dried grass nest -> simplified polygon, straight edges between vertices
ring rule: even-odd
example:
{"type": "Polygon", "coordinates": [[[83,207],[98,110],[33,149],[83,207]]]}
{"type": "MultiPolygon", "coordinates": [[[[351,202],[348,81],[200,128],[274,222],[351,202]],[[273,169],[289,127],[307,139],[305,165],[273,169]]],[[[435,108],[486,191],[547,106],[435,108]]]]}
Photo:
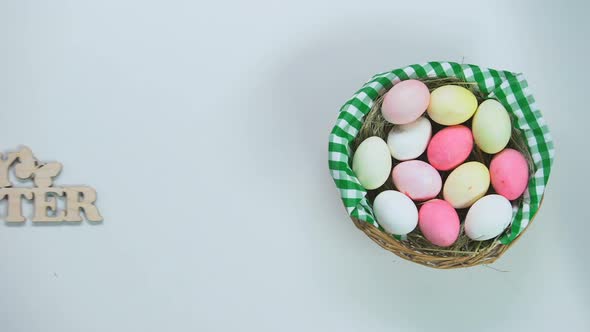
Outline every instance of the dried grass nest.
{"type": "MultiPolygon", "coordinates": [[[[401,241],[368,223],[352,217],[353,223],[371,239],[383,248],[405,259],[427,266],[442,269],[459,268],[494,263],[516,240],[506,245],[499,242],[496,238],[484,241],[473,241],[466,236],[463,227],[463,223],[468,209],[462,209],[457,211],[461,220],[461,229],[458,239],[452,246],[443,248],[432,244],[423,236],[418,227],[407,235],[407,240],[401,241]]],[[[369,113],[365,117],[359,133],[353,142],[352,149],[353,154],[361,142],[370,136],[378,136],[386,140],[389,132],[395,125],[388,122],[382,117],[381,110],[383,95],[377,99],[369,113]]],[[[426,84],[430,91],[444,85],[456,85],[464,87],[473,92],[477,99],[479,104],[486,99],[477,88],[477,84],[463,81],[457,78],[424,78],[419,80],[426,84]]],[[[529,174],[534,174],[535,167],[522,132],[513,126],[512,135],[508,147],[520,151],[525,157],[529,165],[529,174]]],[[[478,161],[489,167],[492,156],[483,152],[475,145],[467,161],[478,161]]],[[[390,178],[384,185],[374,190],[367,190],[367,196],[371,204],[376,196],[382,191],[394,189],[393,183],[390,178]]],[[[433,127],[433,134],[444,127],[431,120],[433,127]]],[[[440,172],[443,183],[450,171],[440,172]]],[[[427,161],[425,153],[417,159],[427,161]]],[[[495,193],[491,185],[487,194],[495,193]]],[[[512,203],[520,204],[521,197],[512,203]]],[[[471,128],[471,119],[465,125],[471,128]]],[[[400,162],[394,160],[393,166],[400,162]]],[[[442,198],[442,191],[437,198],[442,198]]],[[[416,203],[419,208],[422,203],[416,203]]]]}

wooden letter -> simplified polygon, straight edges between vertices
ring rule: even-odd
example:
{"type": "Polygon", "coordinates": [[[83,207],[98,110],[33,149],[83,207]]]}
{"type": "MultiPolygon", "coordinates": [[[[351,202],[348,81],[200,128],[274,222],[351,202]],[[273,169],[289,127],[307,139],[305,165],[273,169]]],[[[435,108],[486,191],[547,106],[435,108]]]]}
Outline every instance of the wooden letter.
{"type": "Polygon", "coordinates": [[[64,195],[64,190],[61,188],[34,188],[33,191],[35,196],[34,203],[34,207],[35,213],[32,219],[33,222],[60,222],[64,221],[65,215],[65,211],[61,211],[57,212],[57,197],[64,195]],[[55,213],[47,213],[52,211],[55,213]]]}
{"type": "Polygon", "coordinates": [[[65,221],[78,222],[82,221],[81,213],[84,212],[87,220],[97,222],[103,219],[95,205],[96,193],[94,189],[86,186],[60,187],[53,187],[53,180],[62,171],[62,164],[58,162],[52,162],[46,163],[38,161],[28,147],[22,145],[18,152],[11,152],[3,156],[0,152],[0,200],[7,198],[7,222],[24,222],[25,218],[22,212],[22,198],[34,201],[34,215],[31,220],[35,222],[61,222],[65,221]],[[36,188],[14,188],[9,177],[11,166],[13,166],[16,178],[20,180],[32,180],[36,188]],[[66,203],[65,209],[58,209],[58,200],[62,196],[66,203]]]}
{"type": "Polygon", "coordinates": [[[22,210],[21,197],[30,200],[34,197],[31,189],[25,188],[9,188],[5,189],[0,189],[0,200],[7,196],[7,211],[6,222],[23,222],[26,220],[22,214],[22,210]]]}
{"type": "Polygon", "coordinates": [[[80,214],[80,210],[83,210],[88,220],[97,222],[103,220],[103,219],[95,205],[93,204],[96,200],[96,193],[94,189],[86,186],[78,186],[76,187],[67,187],[63,188],[67,198],[67,212],[65,217],[65,221],[82,221],[80,214]]]}
{"type": "Polygon", "coordinates": [[[0,154],[0,188],[8,187],[12,186],[12,184],[9,180],[8,175],[8,171],[10,167],[18,157],[18,153],[17,152],[7,153],[7,157],[6,159],[2,158],[2,154],[0,154]]]}
{"type": "Polygon", "coordinates": [[[20,179],[24,180],[28,179],[32,177],[34,172],[37,167],[37,162],[33,155],[31,149],[23,145],[18,152],[18,156],[19,162],[15,165],[14,169],[15,171],[15,175],[20,179]]]}

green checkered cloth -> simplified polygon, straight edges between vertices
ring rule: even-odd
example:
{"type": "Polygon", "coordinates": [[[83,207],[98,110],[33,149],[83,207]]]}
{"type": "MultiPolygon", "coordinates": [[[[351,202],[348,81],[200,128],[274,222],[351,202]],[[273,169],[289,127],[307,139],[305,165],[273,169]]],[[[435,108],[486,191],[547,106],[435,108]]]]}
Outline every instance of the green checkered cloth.
{"type": "Polygon", "coordinates": [[[376,99],[398,82],[415,78],[456,77],[468,82],[475,82],[481,92],[489,98],[495,99],[502,103],[514,120],[513,124],[524,133],[535,167],[535,171],[530,180],[521,204],[513,207],[513,218],[510,228],[499,239],[500,243],[507,244],[514,240],[526,227],[539,208],[546,184],[548,180],[554,155],[554,146],[546,124],[529,89],[527,82],[522,74],[483,68],[473,65],[444,62],[429,62],[424,64],[410,66],[376,75],[359,90],[341,108],[337,121],[329,137],[329,167],[334,181],[340,192],[341,198],[350,216],[374,225],[380,228],[375,218],[371,205],[366,196],[367,192],[362,186],[351,168],[351,144],[361,128],[364,116],[370,111],[376,99]]]}

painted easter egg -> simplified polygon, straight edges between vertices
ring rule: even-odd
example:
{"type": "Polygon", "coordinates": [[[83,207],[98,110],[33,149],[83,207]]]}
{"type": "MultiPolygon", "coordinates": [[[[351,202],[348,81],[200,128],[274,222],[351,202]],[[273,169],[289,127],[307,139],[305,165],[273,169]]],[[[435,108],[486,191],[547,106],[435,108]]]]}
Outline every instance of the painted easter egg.
{"type": "Polygon", "coordinates": [[[442,171],[450,170],[456,167],[465,161],[471,153],[473,146],[473,137],[471,131],[468,127],[461,125],[452,126],[444,128],[435,134],[430,141],[427,150],[427,157],[430,164],[435,168],[442,171]]]}
{"type": "Polygon", "coordinates": [[[386,182],[390,173],[392,165],[392,160],[389,149],[386,142],[378,136],[373,136],[364,140],[358,147],[354,154],[353,159],[352,168],[362,186],[368,190],[376,189],[386,182]]]}
{"type": "Polygon", "coordinates": [[[399,235],[404,235],[414,230],[418,222],[418,212],[414,203],[405,195],[397,191],[391,190],[386,190],[377,195],[373,203],[373,210],[378,223],[389,233],[399,235]]]}
{"type": "Polygon", "coordinates": [[[504,149],[510,140],[512,127],[508,113],[502,104],[497,101],[489,98],[480,104],[473,118],[472,125],[472,130],[476,145],[483,151],[490,154],[494,154],[504,149]]]}
{"type": "Polygon", "coordinates": [[[466,235],[472,240],[481,241],[494,238],[501,234],[509,225],[512,219],[512,207],[510,202],[504,197],[500,195],[487,195],[475,202],[468,211],[465,221],[464,227],[466,235]]]}
{"type": "Polygon", "coordinates": [[[410,123],[416,120],[425,112],[430,100],[430,94],[426,85],[420,81],[411,79],[396,83],[390,90],[385,93],[381,109],[384,119],[389,122],[395,124],[405,124],[410,123]]]}
{"type": "Polygon", "coordinates": [[[477,106],[477,100],[474,94],[466,88],[454,85],[444,85],[432,91],[429,105],[427,110],[428,114],[432,120],[442,125],[456,125],[467,121],[475,113],[477,106]]]}
{"type": "Polygon", "coordinates": [[[451,172],[444,183],[443,192],[444,199],[457,209],[466,208],[472,205],[475,201],[484,196],[488,189],[490,184],[490,175],[486,166],[482,163],[473,161],[462,164],[451,172]]]}
{"type": "Polygon", "coordinates": [[[425,117],[420,117],[415,121],[407,124],[394,126],[388,134],[387,142],[392,156],[396,159],[401,161],[414,159],[421,155],[425,151],[430,139],[432,131],[432,127],[430,121],[425,117]]]}
{"type": "Polygon", "coordinates": [[[413,200],[421,201],[431,199],[438,195],[442,186],[442,182],[440,174],[429,164],[419,160],[410,160],[398,164],[393,168],[392,175],[393,182],[397,190],[405,194],[413,200]]]}
{"type": "Polygon", "coordinates": [[[528,164],[523,154],[516,150],[512,149],[505,149],[494,157],[490,164],[490,174],[492,186],[496,192],[509,200],[514,200],[521,196],[528,186],[529,176],[529,171],[528,164]]]}
{"type": "Polygon", "coordinates": [[[447,247],[453,244],[457,240],[460,230],[460,221],[456,210],[446,201],[438,199],[434,199],[425,203],[420,207],[419,214],[419,221],[418,221],[420,230],[426,238],[428,240],[435,245],[443,247],[447,247]]]}

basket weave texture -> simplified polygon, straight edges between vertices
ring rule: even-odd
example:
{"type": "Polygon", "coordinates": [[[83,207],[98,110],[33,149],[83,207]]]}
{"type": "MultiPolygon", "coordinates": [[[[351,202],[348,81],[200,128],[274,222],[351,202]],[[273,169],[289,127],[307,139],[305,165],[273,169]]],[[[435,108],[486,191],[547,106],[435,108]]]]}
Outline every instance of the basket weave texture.
{"type": "MultiPolygon", "coordinates": [[[[508,72],[449,62],[431,62],[421,65],[414,65],[376,75],[359,90],[341,109],[337,122],[330,135],[329,150],[329,167],[334,181],[340,192],[342,200],[355,225],[380,246],[403,258],[431,267],[446,269],[492,263],[504,253],[524,231],[538,211],[549,176],[554,153],[553,143],[546,125],[522,74],[508,72]],[[500,237],[486,241],[472,241],[467,238],[462,229],[458,241],[450,248],[439,248],[429,243],[417,229],[406,236],[392,236],[383,231],[375,219],[372,210],[372,201],[379,192],[394,188],[389,179],[383,187],[368,192],[362,187],[351,168],[351,161],[355,149],[365,138],[376,135],[385,139],[392,126],[380,116],[382,95],[400,80],[417,79],[422,81],[432,90],[441,85],[452,84],[466,87],[475,94],[479,102],[490,98],[495,99],[504,105],[511,117],[513,127],[513,134],[509,146],[522,152],[528,160],[531,175],[528,188],[520,199],[513,202],[513,219],[510,227],[500,237]]],[[[488,165],[492,156],[482,153],[476,146],[469,158],[488,165]]],[[[459,211],[460,217],[464,217],[466,211],[459,211]]]]}

